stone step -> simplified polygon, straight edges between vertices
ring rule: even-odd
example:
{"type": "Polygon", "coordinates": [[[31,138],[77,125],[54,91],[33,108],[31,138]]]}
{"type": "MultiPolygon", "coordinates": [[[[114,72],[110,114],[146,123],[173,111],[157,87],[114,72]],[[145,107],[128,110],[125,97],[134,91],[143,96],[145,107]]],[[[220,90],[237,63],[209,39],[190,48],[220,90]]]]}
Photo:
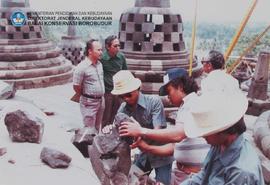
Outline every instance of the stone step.
{"type": "Polygon", "coordinates": [[[54,58],[59,56],[60,54],[60,49],[58,48],[54,49],[45,51],[36,52],[20,53],[0,53],[0,57],[1,61],[18,61],[33,60],[37,60],[49,58],[54,58]]]}
{"type": "Polygon", "coordinates": [[[125,53],[126,58],[131,59],[139,59],[143,60],[147,59],[152,60],[161,60],[178,59],[184,59],[188,58],[189,54],[186,51],[170,52],[156,53],[152,52],[154,53],[133,52],[132,53],[126,52],[123,51],[124,55],[125,53]]]}
{"type": "Polygon", "coordinates": [[[73,71],[74,70],[71,70],[64,73],[55,75],[39,77],[35,78],[16,79],[10,80],[4,80],[5,82],[10,83],[14,83],[15,88],[18,89],[24,89],[39,88],[43,88],[51,86],[60,85],[65,84],[72,81],[73,71]]]}
{"type": "Polygon", "coordinates": [[[44,76],[59,75],[57,74],[65,73],[72,70],[73,67],[70,62],[66,60],[64,64],[59,66],[55,66],[47,68],[34,69],[24,70],[10,70],[0,71],[0,79],[4,80],[11,79],[9,80],[15,79],[19,79],[34,78],[44,76]]]}
{"type": "Polygon", "coordinates": [[[39,38],[40,39],[34,38],[36,39],[0,39],[0,45],[23,45],[38,44],[48,43],[48,40],[47,39],[43,39],[39,38]]]}
{"type": "MultiPolygon", "coordinates": [[[[165,71],[168,69],[177,67],[189,69],[189,63],[188,59],[182,59],[172,60],[174,59],[168,60],[141,60],[127,59],[127,63],[129,71],[130,70],[154,70],[165,71]]],[[[193,68],[194,68],[198,65],[195,63],[193,63],[193,68]]]]}
{"type": "Polygon", "coordinates": [[[47,68],[55,66],[59,66],[65,63],[65,58],[61,55],[55,58],[51,58],[39,60],[23,61],[14,61],[16,62],[10,61],[0,61],[0,70],[26,70],[40,68],[47,68]]]}
{"type": "Polygon", "coordinates": [[[42,43],[38,45],[34,44],[24,45],[0,45],[0,53],[16,53],[35,52],[51,50],[55,48],[55,45],[53,43],[49,42],[47,43],[42,43]]]}

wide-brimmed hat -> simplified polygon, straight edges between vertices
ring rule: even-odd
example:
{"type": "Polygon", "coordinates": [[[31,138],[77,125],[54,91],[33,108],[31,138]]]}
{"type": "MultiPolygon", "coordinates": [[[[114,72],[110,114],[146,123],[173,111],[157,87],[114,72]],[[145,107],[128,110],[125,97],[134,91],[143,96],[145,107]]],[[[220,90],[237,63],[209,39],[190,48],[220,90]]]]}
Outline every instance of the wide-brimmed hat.
{"type": "Polygon", "coordinates": [[[177,78],[181,78],[180,77],[188,75],[187,71],[185,69],[179,68],[174,68],[167,70],[163,78],[163,86],[161,86],[159,90],[159,94],[160,96],[164,96],[167,95],[166,88],[167,85],[173,80],[177,78]]]}
{"type": "Polygon", "coordinates": [[[113,76],[113,89],[111,92],[112,94],[117,95],[125,94],[133,91],[138,89],[141,85],[141,80],[137,78],[134,77],[130,71],[126,70],[122,70],[118,72],[113,76]]]}
{"type": "Polygon", "coordinates": [[[248,101],[245,95],[240,91],[230,92],[229,93],[225,91],[223,92],[219,91],[205,92],[194,101],[190,108],[191,112],[186,114],[184,118],[184,129],[187,136],[191,138],[203,136],[207,136],[213,134],[223,131],[237,123],[244,115],[248,107],[248,101]]]}

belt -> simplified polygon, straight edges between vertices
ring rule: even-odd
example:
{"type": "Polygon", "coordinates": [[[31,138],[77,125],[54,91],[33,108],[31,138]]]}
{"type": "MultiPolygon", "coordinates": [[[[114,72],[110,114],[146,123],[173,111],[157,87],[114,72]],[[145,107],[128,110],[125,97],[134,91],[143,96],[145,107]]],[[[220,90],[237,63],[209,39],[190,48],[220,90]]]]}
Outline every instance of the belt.
{"type": "Polygon", "coordinates": [[[177,165],[178,170],[179,170],[187,174],[196,173],[198,173],[201,169],[201,167],[200,166],[192,165],[186,165],[182,163],[178,162],[176,163],[177,165]]]}
{"type": "Polygon", "coordinates": [[[103,97],[101,96],[91,95],[83,94],[81,95],[87,98],[96,99],[101,99],[103,97]]]}

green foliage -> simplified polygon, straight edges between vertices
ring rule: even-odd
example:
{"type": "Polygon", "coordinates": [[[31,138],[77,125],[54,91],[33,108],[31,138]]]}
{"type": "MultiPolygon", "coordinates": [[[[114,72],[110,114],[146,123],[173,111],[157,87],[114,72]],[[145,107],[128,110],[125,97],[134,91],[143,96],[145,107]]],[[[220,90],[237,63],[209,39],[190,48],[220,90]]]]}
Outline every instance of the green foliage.
{"type": "MultiPolygon", "coordinates": [[[[239,26],[239,23],[201,23],[197,25],[196,38],[196,50],[207,51],[213,49],[218,50],[224,53],[232,40],[239,26]]],[[[76,28],[78,36],[81,36],[84,42],[90,38],[96,38],[102,40],[109,35],[113,34],[118,35],[119,30],[119,24],[118,20],[113,20],[112,26],[77,26],[76,28]]],[[[240,38],[231,55],[240,55],[251,43],[266,27],[267,25],[258,23],[246,26],[240,38]]],[[[44,33],[47,38],[57,43],[60,41],[62,36],[67,35],[67,26],[43,26],[44,33]]],[[[248,54],[253,56],[258,55],[258,51],[266,49],[270,46],[270,34],[268,33],[261,40],[261,42],[248,54]]],[[[184,22],[184,40],[188,48],[190,48],[192,28],[192,22],[184,22]]]]}
{"type": "MultiPolygon", "coordinates": [[[[212,49],[218,50],[224,53],[231,42],[238,29],[239,24],[233,23],[235,24],[229,23],[219,24],[205,23],[201,23],[197,25],[196,40],[197,45],[196,49],[199,50],[208,51],[212,49]]],[[[258,24],[254,24],[246,26],[239,39],[231,55],[241,55],[243,52],[261,32],[263,32],[267,25],[260,23],[256,23],[258,24]]],[[[270,44],[270,33],[263,36],[258,44],[252,50],[247,56],[254,56],[258,55],[259,51],[264,50],[269,48],[270,44]]],[[[185,30],[184,32],[185,40],[188,46],[191,41],[192,25],[191,23],[184,23],[185,30]]]]}

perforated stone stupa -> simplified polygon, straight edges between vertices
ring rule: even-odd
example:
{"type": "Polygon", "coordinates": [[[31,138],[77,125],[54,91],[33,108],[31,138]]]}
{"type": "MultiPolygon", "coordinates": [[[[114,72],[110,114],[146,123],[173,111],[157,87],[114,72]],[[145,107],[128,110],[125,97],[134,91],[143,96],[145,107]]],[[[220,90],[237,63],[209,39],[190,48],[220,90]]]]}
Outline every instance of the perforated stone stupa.
{"type": "MultiPolygon", "coordinates": [[[[147,93],[157,93],[160,86],[163,80],[163,75],[167,69],[178,67],[189,69],[189,55],[186,49],[184,40],[183,39],[183,24],[181,15],[173,12],[170,8],[170,0],[136,0],[135,7],[127,10],[121,14],[119,28],[119,35],[122,53],[123,52],[127,59],[128,69],[133,71],[135,75],[143,81],[142,90],[147,93]]],[[[199,67],[194,59],[193,64],[193,73],[198,71],[199,67]]]]}
{"type": "MultiPolygon", "coordinates": [[[[68,32],[67,36],[63,36],[60,45],[61,50],[62,48],[62,53],[65,57],[67,59],[71,61],[72,63],[72,64],[76,65],[82,61],[85,58],[84,54],[84,50],[85,44],[81,41],[81,37],[77,36],[76,33],[76,29],[75,25],[71,24],[68,27],[68,32]]],[[[70,13],[69,17],[75,17],[71,14],[73,13],[70,13]]],[[[71,21],[69,22],[74,22],[72,18],[70,18],[71,21]]]]}
{"type": "Polygon", "coordinates": [[[63,84],[71,80],[73,68],[70,61],[66,60],[63,56],[60,55],[60,49],[58,48],[51,42],[46,39],[42,31],[42,27],[34,20],[34,24],[28,25],[28,19],[25,24],[21,26],[13,26],[11,19],[11,15],[16,11],[23,12],[28,17],[32,16],[31,12],[34,12],[30,7],[28,0],[2,0],[0,10],[1,21],[0,26],[0,80],[3,80],[7,82],[14,82],[16,88],[21,89],[44,87],[61,84],[63,84]]]}

